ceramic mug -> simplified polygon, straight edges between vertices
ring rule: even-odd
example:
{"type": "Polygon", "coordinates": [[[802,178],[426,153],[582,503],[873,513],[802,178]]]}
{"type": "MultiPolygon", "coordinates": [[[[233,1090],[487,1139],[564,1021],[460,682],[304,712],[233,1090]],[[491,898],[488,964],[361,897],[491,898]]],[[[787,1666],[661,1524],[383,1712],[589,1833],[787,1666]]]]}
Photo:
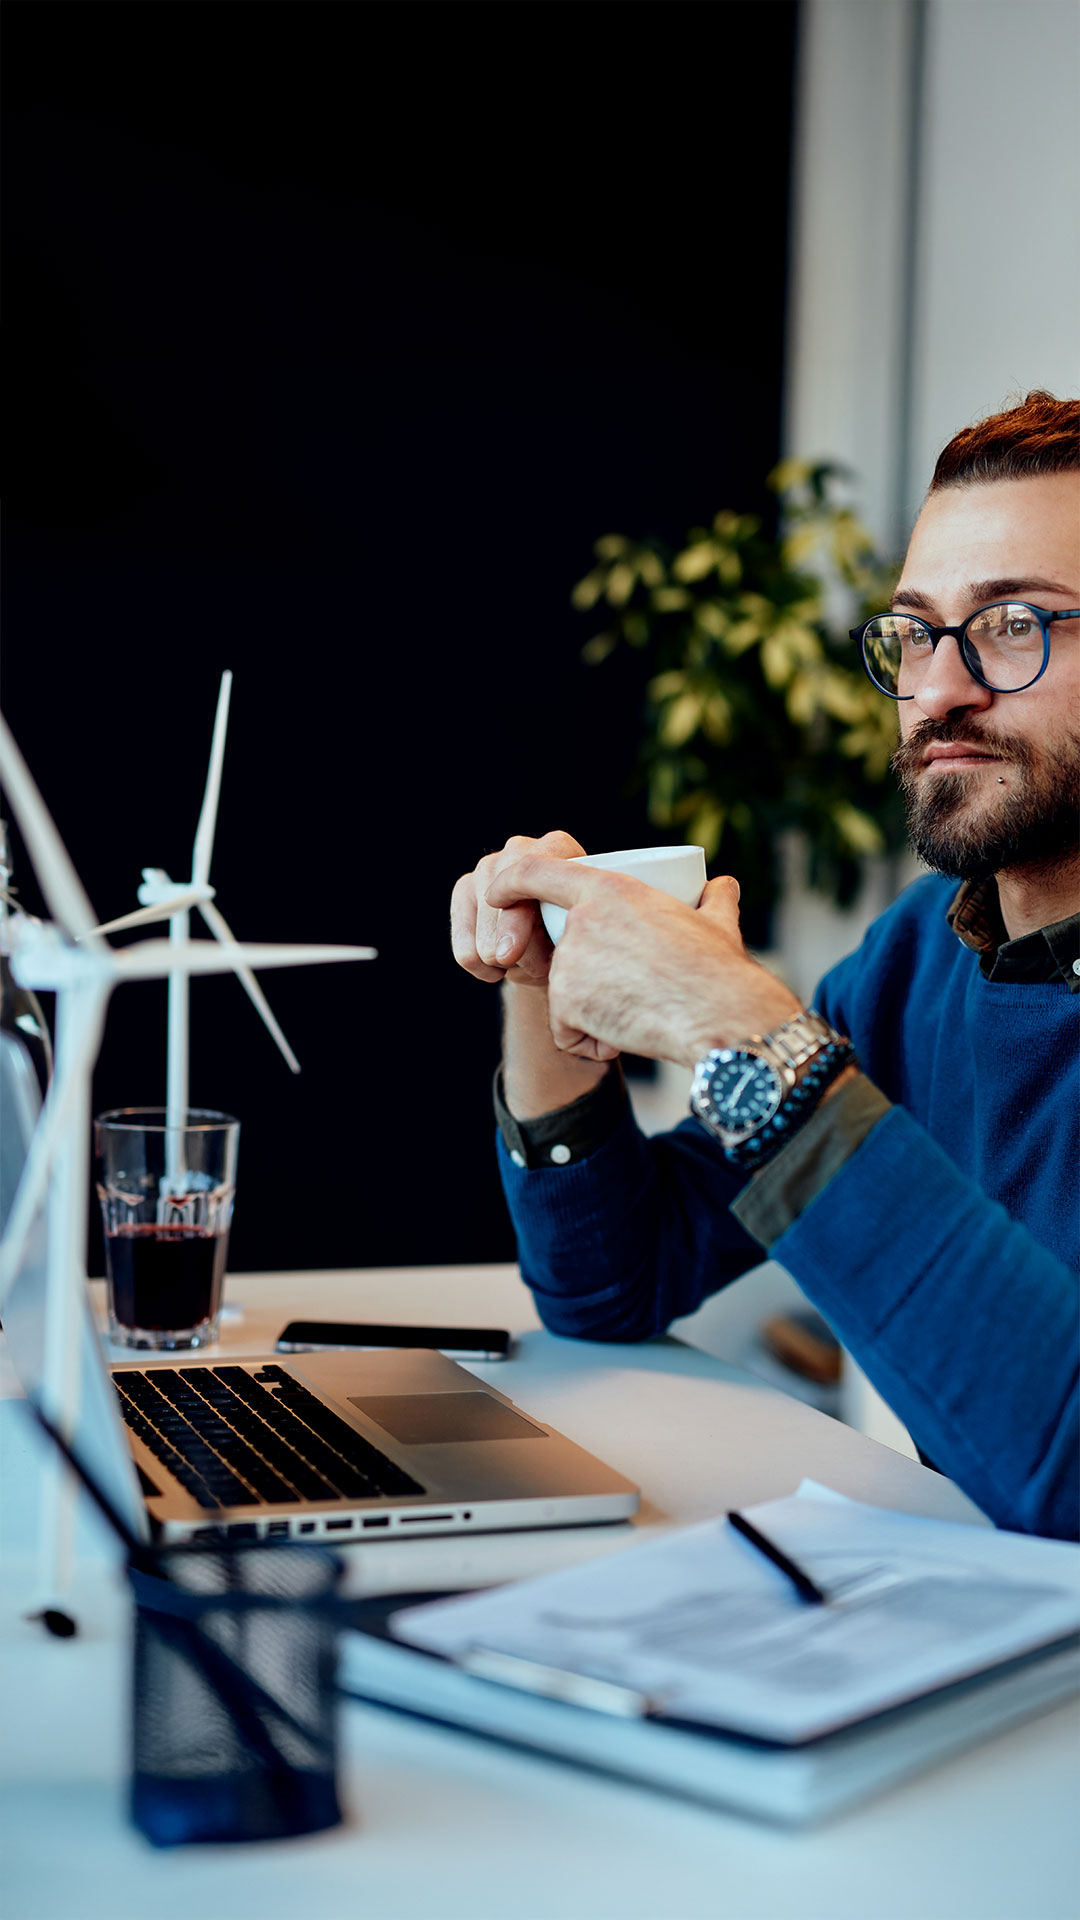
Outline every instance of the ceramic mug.
{"type": "MultiPolygon", "coordinates": [[[[664,847],[631,849],[578,857],[567,864],[580,864],[616,872],[638,879],[691,907],[698,906],[706,883],[706,864],[704,850],[698,846],[679,845],[664,847]]],[[[543,923],[553,943],[557,945],[565,927],[567,909],[542,901],[540,908],[543,923]]]]}

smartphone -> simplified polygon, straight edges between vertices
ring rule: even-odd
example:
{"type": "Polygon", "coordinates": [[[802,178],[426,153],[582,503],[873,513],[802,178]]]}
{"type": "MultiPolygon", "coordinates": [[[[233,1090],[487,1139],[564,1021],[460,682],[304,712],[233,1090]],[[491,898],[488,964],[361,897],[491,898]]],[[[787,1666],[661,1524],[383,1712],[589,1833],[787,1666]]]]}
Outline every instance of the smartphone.
{"type": "Polygon", "coordinates": [[[290,1353],[354,1349],[407,1348],[436,1350],[455,1360],[506,1360],[511,1350],[511,1335],[504,1329],[322,1322],[297,1320],[285,1326],[275,1343],[277,1352],[290,1353]]]}

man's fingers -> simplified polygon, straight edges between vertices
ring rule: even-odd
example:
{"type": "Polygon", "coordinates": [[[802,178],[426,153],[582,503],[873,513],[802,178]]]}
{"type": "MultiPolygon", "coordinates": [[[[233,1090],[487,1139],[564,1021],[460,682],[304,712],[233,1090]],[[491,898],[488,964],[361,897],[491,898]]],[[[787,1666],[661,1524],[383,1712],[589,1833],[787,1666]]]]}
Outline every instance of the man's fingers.
{"type": "Polygon", "coordinates": [[[540,837],[534,844],[533,851],[539,855],[552,856],[564,859],[572,859],[582,856],[586,853],[586,849],[565,831],[555,830],[540,837]]]}
{"type": "Polygon", "coordinates": [[[453,954],[457,963],[476,977],[488,983],[495,983],[503,978],[503,968],[487,964],[480,958],[476,944],[477,895],[474,874],[469,874],[460,878],[453,891],[451,901],[451,942],[453,954]]]}
{"type": "MultiPolygon", "coordinates": [[[[538,906],[530,902],[501,909],[498,913],[494,953],[498,964],[538,979],[546,978],[550,965],[552,947],[543,928],[538,906]]],[[[533,842],[512,839],[507,842],[507,853],[519,853],[519,859],[507,861],[507,865],[520,864],[520,857],[535,854],[563,861],[574,858],[585,851],[579,843],[564,831],[552,831],[533,842]]]]}
{"type": "Polygon", "coordinates": [[[539,909],[531,903],[522,904],[493,914],[490,932],[490,949],[483,949],[482,958],[505,969],[520,964],[530,947],[539,922],[539,909]]]}
{"type": "Polygon", "coordinates": [[[488,908],[506,909],[524,901],[543,901],[569,908],[588,896],[595,888],[598,881],[610,883],[610,877],[597,870],[575,865],[564,859],[532,854],[517,861],[498,872],[484,889],[488,908]]]}
{"type": "Polygon", "coordinates": [[[739,911],[740,889],[738,881],[732,875],[718,877],[708,881],[697,910],[738,937],[739,933],[739,911]]]}

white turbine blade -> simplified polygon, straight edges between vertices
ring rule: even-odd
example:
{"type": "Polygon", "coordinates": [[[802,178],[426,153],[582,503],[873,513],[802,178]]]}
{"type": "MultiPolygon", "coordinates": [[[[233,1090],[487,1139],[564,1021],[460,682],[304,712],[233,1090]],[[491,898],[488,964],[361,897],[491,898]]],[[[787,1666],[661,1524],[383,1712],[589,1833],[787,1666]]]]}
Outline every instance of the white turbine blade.
{"type": "Polygon", "coordinates": [[[96,942],[96,915],[52,819],[8,726],[0,715],[0,780],[7,792],[52,917],[68,936],[96,942]]]}
{"type": "MultiPolygon", "coordinates": [[[[300,1066],[251,970],[237,958],[234,965],[237,976],[293,1073],[300,1073],[300,1066]]],[[[199,910],[214,936],[229,951],[230,947],[238,951],[238,944],[219,909],[209,902],[203,902],[199,910]]]]}
{"type": "Polygon", "coordinates": [[[205,884],[208,879],[215,831],[233,674],[227,670],[223,672],[214,727],[207,781],[193,848],[192,882],[205,884]]]}
{"type": "Polygon", "coordinates": [[[45,1198],[55,1156],[75,1100],[89,1097],[90,1077],[99,1048],[109,987],[98,982],[90,989],[75,990],[73,997],[78,1017],[74,1040],[68,1043],[55,1074],[31,1142],[0,1247],[0,1305],[16,1275],[32,1224],[45,1198]]]}
{"type": "Polygon", "coordinates": [[[375,959],[376,949],[346,946],[237,944],[228,957],[217,941],[194,941],[183,943],[148,940],[109,953],[109,971],[114,980],[162,978],[176,971],[191,974],[217,974],[235,971],[237,961],[253,969],[271,968],[375,959]]]}
{"type": "Polygon", "coordinates": [[[193,889],[182,895],[177,895],[174,900],[138,909],[97,927],[95,931],[99,936],[169,919],[173,914],[188,911],[202,902],[202,891],[193,889]]]}

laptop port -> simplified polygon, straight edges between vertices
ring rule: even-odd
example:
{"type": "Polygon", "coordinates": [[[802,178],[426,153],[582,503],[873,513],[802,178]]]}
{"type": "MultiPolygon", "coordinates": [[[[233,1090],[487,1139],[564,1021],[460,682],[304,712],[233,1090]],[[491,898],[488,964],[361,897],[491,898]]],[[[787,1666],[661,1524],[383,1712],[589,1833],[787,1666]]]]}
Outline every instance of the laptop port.
{"type": "Polygon", "coordinates": [[[227,1536],[230,1540],[243,1539],[253,1540],[258,1538],[258,1526],[253,1523],[230,1523],[226,1529],[227,1536]]]}
{"type": "Polygon", "coordinates": [[[390,1520],[389,1516],[382,1516],[378,1517],[367,1517],[363,1518],[361,1524],[364,1529],[381,1528],[387,1528],[390,1524],[390,1520]]]}
{"type": "Polygon", "coordinates": [[[325,1524],[326,1531],[342,1531],[351,1530],[353,1523],[352,1517],[342,1519],[330,1519],[325,1524]]]}
{"type": "Polygon", "coordinates": [[[276,1520],[269,1523],[266,1530],[267,1536],[271,1538],[288,1536],[290,1529],[288,1520],[276,1520]]]}
{"type": "Polygon", "coordinates": [[[436,1514],[425,1513],[407,1514],[401,1516],[401,1524],[414,1524],[424,1522],[432,1523],[437,1522],[452,1522],[454,1515],[446,1513],[436,1514]]]}

